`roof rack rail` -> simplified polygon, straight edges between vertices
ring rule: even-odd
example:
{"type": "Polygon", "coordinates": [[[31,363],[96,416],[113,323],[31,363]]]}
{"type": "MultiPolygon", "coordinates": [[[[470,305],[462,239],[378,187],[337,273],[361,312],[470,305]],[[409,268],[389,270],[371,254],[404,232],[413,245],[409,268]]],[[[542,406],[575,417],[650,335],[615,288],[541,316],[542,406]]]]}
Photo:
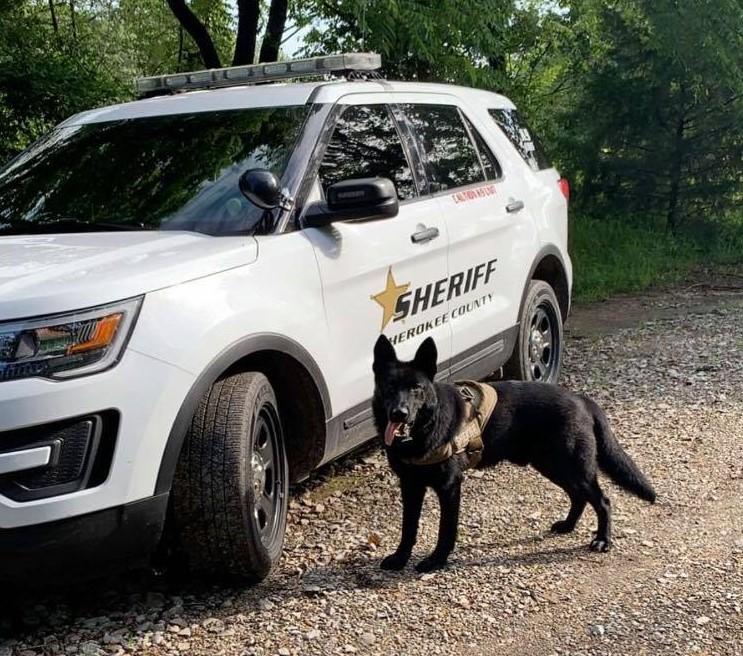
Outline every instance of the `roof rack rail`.
{"type": "Polygon", "coordinates": [[[135,81],[136,94],[140,97],[146,97],[183,91],[259,83],[302,77],[321,77],[341,74],[355,77],[366,72],[371,77],[381,66],[381,56],[375,53],[345,53],[343,54],[259,64],[139,78],[135,81]]]}

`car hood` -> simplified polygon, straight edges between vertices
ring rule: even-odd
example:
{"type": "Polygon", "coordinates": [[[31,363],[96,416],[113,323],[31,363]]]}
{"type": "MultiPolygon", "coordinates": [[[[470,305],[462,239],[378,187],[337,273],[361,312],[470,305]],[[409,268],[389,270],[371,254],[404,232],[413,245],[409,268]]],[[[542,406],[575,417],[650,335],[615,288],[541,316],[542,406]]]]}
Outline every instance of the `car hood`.
{"type": "Polygon", "coordinates": [[[0,321],[79,309],[123,299],[206,276],[250,263],[257,258],[257,241],[251,237],[213,237],[192,232],[140,231],[134,232],[106,232],[0,237],[0,321]]]}

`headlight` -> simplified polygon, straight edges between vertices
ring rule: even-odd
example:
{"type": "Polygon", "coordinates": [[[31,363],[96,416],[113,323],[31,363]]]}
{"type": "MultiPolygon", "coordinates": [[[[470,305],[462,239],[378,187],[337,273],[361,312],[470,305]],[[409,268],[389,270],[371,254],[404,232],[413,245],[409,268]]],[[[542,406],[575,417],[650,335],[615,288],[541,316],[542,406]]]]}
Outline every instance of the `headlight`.
{"type": "Polygon", "coordinates": [[[140,308],[142,297],[121,302],[74,312],[9,322],[0,323],[0,381],[32,377],[59,379],[68,378],[99,372],[116,364],[128,339],[140,308]]]}

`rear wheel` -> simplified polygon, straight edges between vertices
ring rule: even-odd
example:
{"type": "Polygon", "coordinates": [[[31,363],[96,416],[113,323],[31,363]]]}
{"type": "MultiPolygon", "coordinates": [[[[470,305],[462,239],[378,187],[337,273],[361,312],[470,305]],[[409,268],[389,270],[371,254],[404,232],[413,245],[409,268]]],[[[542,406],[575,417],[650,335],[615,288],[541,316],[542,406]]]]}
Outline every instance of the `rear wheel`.
{"type": "Polygon", "coordinates": [[[512,356],[504,368],[505,375],[509,378],[520,380],[556,383],[560,372],[563,347],[563,333],[562,318],[558,301],[554,291],[548,283],[540,280],[532,280],[529,284],[520,321],[517,341],[512,356]]]}
{"type": "Polygon", "coordinates": [[[172,493],[172,516],[176,555],[190,571],[200,573],[209,578],[232,583],[253,583],[263,579],[280,556],[286,523],[288,470],[281,424],[274,392],[267,378],[261,373],[251,372],[232,375],[216,382],[202,400],[193,418],[178,465],[172,493]]]}

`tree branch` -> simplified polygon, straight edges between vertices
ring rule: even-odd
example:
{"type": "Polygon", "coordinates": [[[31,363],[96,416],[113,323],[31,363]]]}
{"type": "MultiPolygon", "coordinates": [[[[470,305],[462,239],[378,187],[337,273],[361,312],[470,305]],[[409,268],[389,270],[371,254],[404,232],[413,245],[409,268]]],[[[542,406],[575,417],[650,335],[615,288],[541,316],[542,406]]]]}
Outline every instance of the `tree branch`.
{"type": "Polygon", "coordinates": [[[260,16],[260,4],[259,0],[237,0],[238,12],[238,27],[234,54],[233,59],[233,65],[245,65],[254,63],[258,27],[260,16]]]}
{"type": "Polygon", "coordinates": [[[198,47],[204,65],[208,68],[221,68],[221,63],[212,39],[203,23],[199,19],[186,4],[186,0],[166,0],[172,12],[183,28],[187,31],[198,47]]]}
{"type": "Polygon", "coordinates": [[[268,62],[277,61],[284,31],[288,12],[288,0],[272,0],[270,6],[266,30],[261,47],[259,58],[259,62],[268,62]]]}

